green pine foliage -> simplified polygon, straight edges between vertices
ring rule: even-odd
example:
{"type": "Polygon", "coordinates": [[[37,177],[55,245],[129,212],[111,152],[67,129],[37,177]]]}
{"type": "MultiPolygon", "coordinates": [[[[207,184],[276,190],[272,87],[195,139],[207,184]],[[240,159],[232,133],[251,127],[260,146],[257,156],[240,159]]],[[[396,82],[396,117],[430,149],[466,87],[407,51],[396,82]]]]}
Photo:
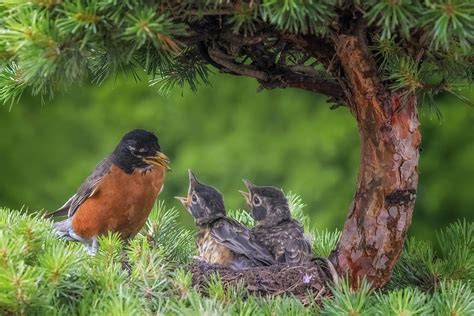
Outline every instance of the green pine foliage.
{"type": "MultiPolygon", "coordinates": [[[[385,294],[377,293],[375,299],[376,303],[379,307],[376,313],[380,315],[433,315],[434,310],[433,305],[430,301],[430,296],[416,288],[412,288],[408,287],[403,289],[393,291],[385,294]]],[[[436,310],[439,312],[439,306],[436,310]]]]}
{"type": "Polygon", "coordinates": [[[261,12],[264,21],[267,21],[281,29],[296,33],[301,33],[305,34],[310,33],[314,34],[327,32],[327,25],[324,25],[335,17],[335,1],[328,0],[324,1],[313,1],[291,0],[286,1],[270,0],[263,1],[261,12]]]}
{"type": "Polygon", "coordinates": [[[432,291],[437,288],[441,282],[452,281],[461,282],[472,289],[474,288],[474,256],[474,224],[463,221],[459,221],[452,224],[437,234],[437,248],[425,241],[419,241],[412,238],[408,240],[399,261],[395,267],[389,287],[392,288],[402,288],[415,286],[425,291],[432,291]]]}
{"type": "Polygon", "coordinates": [[[332,291],[334,297],[325,299],[323,303],[323,314],[334,315],[366,315],[370,314],[371,303],[370,300],[370,287],[368,283],[363,280],[356,291],[352,288],[348,279],[342,279],[337,286],[334,287],[332,291]]]}
{"type": "MultiPolygon", "coordinates": [[[[344,278],[332,288],[332,296],[316,300],[314,296],[303,302],[291,296],[260,297],[250,294],[242,283],[237,282],[232,286],[224,287],[217,274],[210,278],[205,288],[192,287],[192,276],[186,267],[195,252],[194,233],[178,225],[176,209],[165,207],[164,202],[159,202],[154,208],[148,221],[142,232],[126,245],[113,233],[100,238],[100,250],[95,257],[88,256],[82,244],[57,239],[52,232],[52,222],[34,214],[6,209],[0,209],[0,314],[37,315],[146,315],[154,314],[175,315],[310,315],[318,314],[345,315],[472,315],[474,311],[474,285],[473,281],[474,265],[474,224],[460,220],[438,233],[436,249],[428,243],[412,239],[408,241],[401,258],[394,271],[390,284],[378,291],[373,292],[363,279],[355,291],[344,278]]],[[[310,232],[315,244],[315,255],[327,256],[339,237],[338,232],[310,232]]],[[[303,203],[297,195],[289,195],[293,215],[304,223],[303,203]]],[[[233,215],[250,223],[249,216],[244,212],[229,212],[233,215]]]]}
{"type": "MultiPolygon", "coordinates": [[[[100,82],[119,73],[131,73],[138,80],[137,70],[144,70],[149,76],[149,83],[163,93],[188,84],[195,91],[200,84],[208,84],[209,58],[202,54],[198,45],[204,26],[213,23],[214,31],[246,37],[269,31],[308,36],[330,40],[333,35],[344,30],[350,16],[361,15],[368,27],[367,35],[386,87],[430,96],[445,91],[453,93],[463,101],[470,102],[458,93],[460,86],[473,81],[474,4],[468,0],[431,0],[421,1],[403,0],[397,1],[287,0],[237,1],[170,1],[126,0],[76,1],[70,0],[34,1],[0,0],[0,102],[14,104],[27,88],[33,95],[52,96],[58,91],[85,81],[100,82]]],[[[309,59],[302,50],[296,48],[283,52],[279,43],[270,37],[261,43],[266,55],[246,53],[245,49],[228,48],[232,55],[225,57],[243,65],[258,64],[261,57],[274,56],[273,64],[299,67],[304,66],[306,73],[328,72],[325,76],[331,79],[334,74],[317,60],[309,59]]],[[[208,40],[215,41],[213,35],[208,40]]],[[[216,42],[210,46],[221,45],[216,42]]]]}

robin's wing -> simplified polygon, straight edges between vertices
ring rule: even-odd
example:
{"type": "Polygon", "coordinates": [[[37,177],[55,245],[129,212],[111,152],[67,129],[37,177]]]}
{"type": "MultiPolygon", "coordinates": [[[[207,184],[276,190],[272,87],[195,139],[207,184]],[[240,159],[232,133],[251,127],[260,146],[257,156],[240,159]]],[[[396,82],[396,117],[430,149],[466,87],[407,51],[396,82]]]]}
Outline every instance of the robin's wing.
{"type": "Polygon", "coordinates": [[[96,191],[98,185],[102,178],[109,173],[112,166],[112,163],[109,156],[108,156],[98,164],[91,174],[83,183],[80,187],[77,193],[73,197],[69,209],[68,213],[68,217],[73,216],[76,211],[83,202],[90,197],[93,196],[96,191]]]}
{"type": "Polygon", "coordinates": [[[49,218],[58,216],[62,216],[67,215],[72,201],[76,195],[74,195],[62,206],[58,209],[52,212],[48,213],[44,215],[44,218],[49,218]]]}
{"type": "Polygon", "coordinates": [[[96,193],[97,187],[99,183],[104,176],[109,173],[112,163],[108,156],[97,165],[91,174],[82,184],[75,195],[72,196],[62,207],[55,211],[45,215],[45,217],[50,217],[54,216],[67,215],[69,217],[73,216],[76,211],[83,202],[90,197],[96,193]]]}
{"type": "Polygon", "coordinates": [[[248,258],[257,265],[268,265],[275,264],[276,262],[268,250],[254,240],[249,230],[237,221],[230,219],[227,219],[218,221],[211,229],[211,237],[234,252],[248,258]]]}
{"type": "Polygon", "coordinates": [[[294,239],[287,243],[285,249],[285,262],[288,264],[298,264],[310,261],[312,258],[311,243],[305,238],[303,237],[298,239],[294,239]]]}

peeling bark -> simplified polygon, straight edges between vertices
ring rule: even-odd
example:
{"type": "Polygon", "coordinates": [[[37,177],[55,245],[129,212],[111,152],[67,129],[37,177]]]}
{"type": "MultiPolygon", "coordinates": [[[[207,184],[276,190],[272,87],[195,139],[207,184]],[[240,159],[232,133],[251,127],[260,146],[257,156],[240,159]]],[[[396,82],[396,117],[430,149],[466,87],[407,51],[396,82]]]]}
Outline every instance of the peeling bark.
{"type": "Polygon", "coordinates": [[[411,223],[416,194],[418,179],[419,144],[421,139],[416,104],[416,97],[412,95],[401,97],[399,93],[386,90],[379,81],[377,73],[363,37],[354,35],[339,35],[335,40],[337,55],[341,63],[348,89],[346,93],[352,111],[358,123],[361,145],[361,157],[356,192],[337,248],[330,257],[341,275],[348,274],[355,287],[360,277],[366,277],[374,287],[382,287],[388,280],[401,252],[407,231],[411,223]]]}

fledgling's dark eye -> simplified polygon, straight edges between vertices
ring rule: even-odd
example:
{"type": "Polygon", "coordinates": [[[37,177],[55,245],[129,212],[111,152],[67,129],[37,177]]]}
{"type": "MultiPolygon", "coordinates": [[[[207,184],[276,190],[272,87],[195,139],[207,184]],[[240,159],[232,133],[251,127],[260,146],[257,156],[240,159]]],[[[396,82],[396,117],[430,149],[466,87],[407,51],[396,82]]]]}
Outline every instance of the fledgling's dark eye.
{"type": "Polygon", "coordinates": [[[196,195],[196,194],[193,193],[192,196],[191,201],[192,199],[192,203],[195,203],[193,204],[197,203],[198,199],[196,195]]]}
{"type": "Polygon", "coordinates": [[[261,201],[259,197],[258,196],[254,196],[253,199],[253,205],[258,206],[261,204],[261,201]]]}

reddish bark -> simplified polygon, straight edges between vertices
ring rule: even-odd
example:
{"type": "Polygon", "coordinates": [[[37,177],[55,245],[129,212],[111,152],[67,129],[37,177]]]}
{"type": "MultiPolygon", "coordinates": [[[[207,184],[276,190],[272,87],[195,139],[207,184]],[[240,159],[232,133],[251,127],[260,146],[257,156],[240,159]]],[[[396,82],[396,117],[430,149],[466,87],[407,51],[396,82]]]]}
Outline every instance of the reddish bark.
{"type": "Polygon", "coordinates": [[[330,257],[341,274],[348,274],[354,285],[360,277],[365,277],[376,287],[383,286],[389,279],[393,268],[399,257],[412,217],[417,188],[420,135],[415,96],[411,95],[402,98],[398,93],[388,91],[380,84],[373,60],[369,54],[365,40],[362,36],[340,35],[335,39],[336,53],[341,63],[347,88],[346,92],[352,112],[357,120],[361,143],[361,158],[356,193],[352,204],[337,248],[330,257]]]}

